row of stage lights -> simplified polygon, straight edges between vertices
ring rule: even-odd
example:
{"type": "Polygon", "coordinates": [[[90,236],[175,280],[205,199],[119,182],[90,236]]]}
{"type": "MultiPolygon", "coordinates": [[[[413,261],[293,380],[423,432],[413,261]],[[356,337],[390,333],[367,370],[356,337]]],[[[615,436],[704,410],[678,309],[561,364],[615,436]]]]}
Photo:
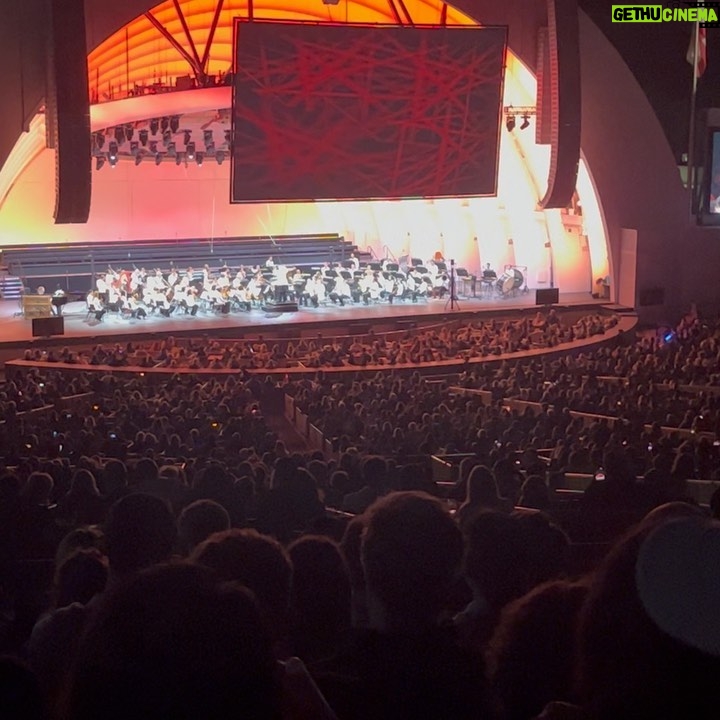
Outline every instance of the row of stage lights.
{"type": "Polygon", "coordinates": [[[177,166],[194,161],[200,167],[206,158],[211,157],[215,159],[218,165],[222,165],[225,159],[229,155],[232,141],[231,130],[224,130],[224,142],[216,148],[213,130],[203,130],[203,142],[204,150],[197,149],[196,144],[192,139],[192,130],[181,130],[179,116],[152,119],[148,127],[137,130],[137,141],[135,137],[136,128],[130,124],[115,127],[113,130],[93,132],[93,154],[97,171],[107,164],[111,167],[115,167],[120,157],[120,146],[129,142],[129,153],[137,167],[147,158],[153,159],[156,166],[161,164],[165,159],[174,159],[177,166]],[[174,135],[182,133],[185,150],[178,150],[174,135]],[[151,139],[157,136],[159,131],[162,135],[161,139],[151,139]]]}
{"type": "Polygon", "coordinates": [[[530,126],[530,117],[536,115],[537,111],[535,107],[522,107],[516,108],[511,105],[504,108],[506,130],[511,133],[515,128],[517,124],[517,119],[520,118],[521,122],[519,126],[519,130],[524,130],[530,126]]]}

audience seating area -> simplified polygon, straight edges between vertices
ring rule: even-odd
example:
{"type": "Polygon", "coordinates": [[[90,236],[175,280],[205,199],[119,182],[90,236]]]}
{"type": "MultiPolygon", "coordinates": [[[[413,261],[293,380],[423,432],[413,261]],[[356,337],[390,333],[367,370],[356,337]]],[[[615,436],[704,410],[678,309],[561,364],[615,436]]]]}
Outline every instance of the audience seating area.
{"type": "MultiPolygon", "coordinates": [[[[720,675],[720,319],[684,316],[670,338],[642,332],[634,339],[608,333],[607,343],[580,352],[529,353],[543,315],[514,326],[419,329],[396,338],[330,342],[328,363],[293,374],[286,340],[250,368],[232,367],[251,343],[218,343],[219,367],[208,352],[171,340],[133,350],[148,361],[127,362],[128,348],[97,347],[88,356],[30,354],[0,387],[0,717],[93,720],[97,718],[414,720],[420,718],[530,720],[534,717],[584,720],[716,718],[714,693],[720,675]],[[342,364],[343,372],[329,372],[337,357],[353,357],[352,342],[387,359],[406,352],[410,366],[426,349],[439,361],[468,350],[457,343],[490,348],[485,361],[428,374],[422,362],[413,371],[400,363],[342,364]],[[515,352],[497,356],[491,339],[503,335],[515,352]]],[[[558,338],[607,332],[604,320],[581,318],[576,324],[549,323],[543,349],[558,351],[558,338]]]]}

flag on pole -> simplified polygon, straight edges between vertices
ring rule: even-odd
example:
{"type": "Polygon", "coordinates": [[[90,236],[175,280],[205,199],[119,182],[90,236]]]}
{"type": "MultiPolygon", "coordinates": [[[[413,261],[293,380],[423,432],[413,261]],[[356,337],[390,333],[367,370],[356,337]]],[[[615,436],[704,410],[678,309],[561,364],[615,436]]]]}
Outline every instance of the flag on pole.
{"type": "Polygon", "coordinates": [[[707,63],[706,28],[696,25],[690,39],[690,42],[686,56],[687,62],[695,67],[695,77],[698,78],[702,76],[706,69],[707,63]],[[696,51],[697,47],[697,58],[695,57],[696,51]]]}

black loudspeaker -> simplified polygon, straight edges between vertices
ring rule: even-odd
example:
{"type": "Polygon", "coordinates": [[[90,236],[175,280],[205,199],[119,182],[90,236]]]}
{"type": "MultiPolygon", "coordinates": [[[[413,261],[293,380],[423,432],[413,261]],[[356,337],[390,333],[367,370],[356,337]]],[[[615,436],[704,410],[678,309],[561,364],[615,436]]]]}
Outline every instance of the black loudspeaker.
{"type": "Polygon", "coordinates": [[[536,294],[535,305],[546,305],[557,304],[559,301],[559,288],[543,288],[541,289],[536,289],[536,294]]]}
{"type": "Polygon", "coordinates": [[[64,317],[60,316],[50,316],[52,317],[36,318],[32,318],[32,337],[48,337],[58,335],[64,335],[64,317]]]}
{"type": "Polygon", "coordinates": [[[580,153],[581,123],[581,91],[578,0],[547,0],[548,26],[546,47],[541,48],[544,55],[542,84],[540,88],[541,105],[540,128],[546,130],[549,121],[551,153],[547,190],[539,205],[544,209],[566,207],[570,202],[575,191],[580,153]],[[547,113],[551,116],[548,122],[547,113]]]}
{"type": "Polygon", "coordinates": [[[52,0],[51,10],[52,14],[51,46],[53,55],[52,59],[49,88],[53,102],[47,103],[55,113],[55,123],[49,123],[49,127],[55,130],[54,144],[56,152],[56,199],[54,217],[56,224],[75,223],[87,223],[90,210],[92,156],[85,19],[84,0],[52,0]]]}

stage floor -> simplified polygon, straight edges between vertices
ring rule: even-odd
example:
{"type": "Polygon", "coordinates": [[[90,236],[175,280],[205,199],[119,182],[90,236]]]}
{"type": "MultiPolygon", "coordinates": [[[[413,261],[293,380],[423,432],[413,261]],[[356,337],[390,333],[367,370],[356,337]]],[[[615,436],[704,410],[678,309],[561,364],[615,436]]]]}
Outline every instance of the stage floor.
{"type": "MultiPolygon", "coordinates": [[[[227,337],[266,334],[271,336],[276,329],[298,328],[298,337],[307,333],[318,334],[318,326],[327,326],[328,331],[343,325],[366,323],[374,326],[417,318],[421,322],[427,323],[436,318],[440,321],[448,316],[463,317],[485,314],[499,315],[537,308],[534,303],[535,295],[531,292],[513,297],[461,298],[451,307],[450,301],[437,299],[417,302],[384,303],[365,306],[360,304],[341,306],[330,304],[315,308],[300,308],[297,312],[283,313],[270,313],[256,307],[249,312],[235,312],[228,315],[199,313],[195,317],[179,312],[166,318],[158,314],[142,319],[126,319],[114,314],[107,315],[99,322],[88,315],[84,302],[68,303],[64,309],[64,336],[53,338],[53,344],[88,342],[126,341],[135,338],[161,335],[207,335],[215,337],[227,337]]],[[[7,349],[29,346],[33,343],[48,344],[48,338],[32,338],[32,321],[20,315],[18,301],[2,300],[0,304],[0,347],[7,349]]],[[[607,304],[607,301],[592,298],[590,293],[560,293],[560,301],[556,307],[588,308],[588,312],[607,304]]]]}

